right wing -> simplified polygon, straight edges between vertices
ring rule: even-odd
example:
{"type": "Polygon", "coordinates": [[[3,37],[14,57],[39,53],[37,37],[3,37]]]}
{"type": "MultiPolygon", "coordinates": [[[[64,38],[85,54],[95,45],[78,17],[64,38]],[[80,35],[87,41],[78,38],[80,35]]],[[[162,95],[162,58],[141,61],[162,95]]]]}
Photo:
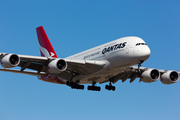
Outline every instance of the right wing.
{"type": "Polygon", "coordinates": [[[1,65],[6,69],[0,69],[0,71],[3,71],[12,72],[25,74],[34,75],[40,76],[46,74],[58,74],[64,71],[75,73],[80,75],[84,75],[91,74],[100,70],[106,65],[110,63],[106,61],[100,61],[82,60],[73,60],[56,58],[48,57],[29,56],[27,55],[18,55],[14,54],[0,53],[0,55],[1,65]],[[20,68],[20,70],[10,70],[6,68],[12,68],[17,66],[21,67],[20,68]],[[25,71],[25,69],[29,69],[34,71],[25,71]],[[63,63],[65,64],[62,65],[60,64],[63,63]],[[64,65],[65,65],[64,67],[62,66],[64,65]],[[62,68],[62,70],[59,69],[62,68]],[[59,65],[61,66],[58,66],[59,65]],[[63,69],[64,68],[66,69],[63,69]]]}

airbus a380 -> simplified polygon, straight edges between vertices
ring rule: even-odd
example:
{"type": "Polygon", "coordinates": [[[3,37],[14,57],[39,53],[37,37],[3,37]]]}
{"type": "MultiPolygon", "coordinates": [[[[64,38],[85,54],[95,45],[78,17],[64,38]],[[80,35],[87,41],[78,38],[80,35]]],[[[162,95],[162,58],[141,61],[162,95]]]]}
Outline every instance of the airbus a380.
{"type": "Polygon", "coordinates": [[[60,84],[64,84],[74,89],[84,89],[84,84],[92,84],[87,87],[88,90],[96,91],[100,91],[102,89],[95,83],[109,83],[105,85],[105,89],[115,91],[115,86],[111,85],[122,79],[122,83],[129,79],[131,84],[136,78],[140,78],[140,82],[142,81],[147,83],[156,82],[160,77],[162,84],[172,84],[177,82],[179,78],[179,71],[163,70],[141,67],[141,64],[145,61],[150,57],[151,52],[144,40],[138,37],[131,36],[129,37],[124,37],[102,45],[93,48],[71,56],[66,58],[58,58],[51,44],[43,27],[41,26],[36,28],[39,45],[40,49],[41,57],[15,54],[4,53],[0,53],[0,59],[2,68],[0,68],[0,71],[4,71],[9,72],[18,73],[37,76],[41,80],[48,82],[60,84]],[[19,67],[19,69],[11,69],[15,67],[19,67]],[[137,64],[139,66],[133,66],[137,64]]]}

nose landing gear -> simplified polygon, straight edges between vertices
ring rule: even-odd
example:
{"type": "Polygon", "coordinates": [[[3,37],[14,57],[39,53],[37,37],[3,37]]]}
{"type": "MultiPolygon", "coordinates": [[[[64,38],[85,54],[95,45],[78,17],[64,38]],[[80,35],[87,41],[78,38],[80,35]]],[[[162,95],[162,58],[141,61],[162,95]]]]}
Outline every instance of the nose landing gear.
{"type": "Polygon", "coordinates": [[[111,81],[108,86],[107,84],[105,87],[105,89],[111,91],[109,90],[115,91],[115,86],[112,86],[111,81]]]}
{"type": "Polygon", "coordinates": [[[141,60],[137,63],[138,65],[138,69],[136,71],[140,76],[141,73],[141,69],[140,71],[141,64],[145,61],[141,60]]]}

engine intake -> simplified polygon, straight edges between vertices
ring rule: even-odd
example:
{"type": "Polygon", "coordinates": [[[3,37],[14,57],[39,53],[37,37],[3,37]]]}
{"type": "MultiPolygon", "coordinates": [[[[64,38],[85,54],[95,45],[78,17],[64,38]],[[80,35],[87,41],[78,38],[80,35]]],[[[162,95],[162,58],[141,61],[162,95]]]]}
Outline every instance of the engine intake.
{"type": "Polygon", "coordinates": [[[141,74],[141,81],[148,83],[154,82],[158,80],[160,78],[160,74],[158,70],[156,69],[149,69],[145,71],[141,74]]]}
{"type": "Polygon", "coordinates": [[[61,59],[56,59],[52,61],[48,64],[48,71],[51,73],[60,73],[66,70],[67,66],[67,64],[65,60],[61,59]]]}
{"type": "Polygon", "coordinates": [[[6,68],[10,68],[15,67],[20,63],[20,59],[18,55],[14,54],[10,54],[6,55],[2,58],[1,63],[2,67],[6,68]]]}
{"type": "Polygon", "coordinates": [[[164,74],[162,74],[161,78],[161,82],[164,84],[171,84],[176,83],[179,79],[179,74],[175,71],[169,71],[165,72],[164,74]]]}

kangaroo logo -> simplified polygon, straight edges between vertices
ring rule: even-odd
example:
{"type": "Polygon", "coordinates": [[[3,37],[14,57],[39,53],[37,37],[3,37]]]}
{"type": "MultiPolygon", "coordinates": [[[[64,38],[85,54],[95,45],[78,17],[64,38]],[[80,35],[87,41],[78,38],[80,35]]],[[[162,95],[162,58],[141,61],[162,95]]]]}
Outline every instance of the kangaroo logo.
{"type": "Polygon", "coordinates": [[[40,47],[41,52],[43,53],[45,57],[53,57],[55,54],[53,52],[49,52],[51,53],[49,54],[48,50],[39,45],[40,47]]]}
{"type": "Polygon", "coordinates": [[[53,52],[50,52],[52,58],[55,54],[53,52]]]}

